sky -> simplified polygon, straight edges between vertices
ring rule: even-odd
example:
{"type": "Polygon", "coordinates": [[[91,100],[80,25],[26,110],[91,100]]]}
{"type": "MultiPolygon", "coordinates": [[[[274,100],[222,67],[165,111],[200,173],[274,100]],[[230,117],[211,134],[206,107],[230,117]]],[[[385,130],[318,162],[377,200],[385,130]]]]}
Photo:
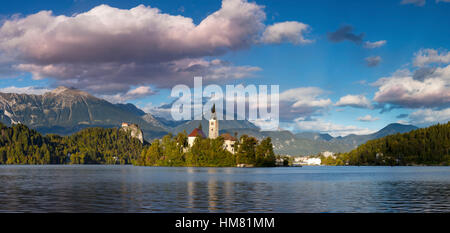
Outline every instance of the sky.
{"type": "Polygon", "coordinates": [[[263,0],[206,0],[184,1],[180,0],[114,1],[81,0],[35,1],[16,0],[0,6],[0,92],[40,94],[62,85],[77,88],[113,102],[132,103],[146,111],[156,114],[175,99],[170,97],[171,88],[178,84],[192,85],[193,76],[203,76],[204,84],[226,85],[231,84],[280,85],[280,128],[295,131],[315,131],[334,135],[365,134],[376,131],[391,123],[412,124],[421,127],[450,121],[450,0],[327,1],[263,0]]]}

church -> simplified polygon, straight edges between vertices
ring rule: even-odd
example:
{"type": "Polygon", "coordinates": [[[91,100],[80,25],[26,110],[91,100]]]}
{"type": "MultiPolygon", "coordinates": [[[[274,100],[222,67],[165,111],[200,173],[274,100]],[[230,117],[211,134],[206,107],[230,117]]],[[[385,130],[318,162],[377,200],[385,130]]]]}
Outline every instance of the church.
{"type": "MultiPolygon", "coordinates": [[[[213,139],[215,139],[219,137],[219,121],[218,121],[215,109],[215,105],[214,104],[211,110],[211,117],[209,121],[208,138],[213,139]]],[[[225,134],[220,135],[224,140],[224,148],[228,150],[230,152],[234,154],[235,152],[235,146],[234,146],[237,140],[236,138],[227,133],[225,134]]],[[[194,143],[196,137],[206,138],[205,134],[204,133],[201,128],[195,128],[188,136],[188,141],[189,147],[192,147],[194,143]]]]}

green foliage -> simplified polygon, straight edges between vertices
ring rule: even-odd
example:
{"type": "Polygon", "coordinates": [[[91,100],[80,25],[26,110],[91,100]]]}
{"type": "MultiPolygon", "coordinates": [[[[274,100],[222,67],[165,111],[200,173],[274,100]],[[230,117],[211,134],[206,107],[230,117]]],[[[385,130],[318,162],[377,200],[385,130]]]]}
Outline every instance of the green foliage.
{"type": "MultiPolygon", "coordinates": [[[[259,144],[255,138],[243,135],[240,140],[241,144],[235,156],[224,148],[224,140],[221,136],[216,139],[207,139],[197,138],[192,148],[188,148],[188,139],[185,132],[174,136],[170,134],[155,140],[149,145],[142,145],[138,139],[133,138],[126,132],[118,129],[88,128],[72,135],[63,137],[53,134],[44,136],[22,124],[7,127],[0,123],[0,164],[131,164],[143,166],[209,166],[232,167],[239,163],[252,164],[256,166],[275,166],[275,157],[270,137],[265,139],[259,144]]],[[[236,141],[236,148],[239,143],[236,141]]]]}
{"type": "Polygon", "coordinates": [[[240,139],[240,143],[236,154],[237,163],[240,164],[255,164],[256,162],[256,148],[257,142],[256,138],[252,137],[250,137],[247,135],[242,135],[240,139]]]}
{"type": "Polygon", "coordinates": [[[439,124],[426,128],[414,130],[408,133],[391,135],[382,138],[369,141],[348,153],[339,154],[334,158],[322,158],[322,164],[331,165],[386,165],[390,166],[399,165],[450,165],[450,122],[443,124],[439,124]]]}
{"type": "MultiPolygon", "coordinates": [[[[167,135],[160,140],[155,140],[149,147],[145,148],[138,159],[132,164],[143,166],[180,166],[203,167],[233,167],[240,163],[252,164],[256,166],[275,166],[275,157],[272,144],[270,138],[265,138],[259,145],[256,139],[245,135],[241,137],[241,143],[235,156],[224,148],[224,140],[221,136],[216,139],[202,138],[196,138],[192,147],[188,148],[186,132],[178,134],[175,138],[171,135],[167,135]]],[[[237,142],[235,146],[237,147],[237,142]]]]}
{"type": "Polygon", "coordinates": [[[273,150],[273,146],[270,137],[269,137],[262,140],[259,145],[257,145],[255,153],[256,165],[258,166],[262,166],[266,167],[271,166],[275,166],[276,158],[273,150]]]}
{"type": "Polygon", "coordinates": [[[65,146],[65,153],[66,155],[70,154],[70,163],[75,164],[130,164],[133,160],[137,159],[142,150],[143,146],[138,139],[133,138],[124,131],[116,129],[93,128],[89,128],[83,130],[68,137],[64,137],[59,143],[65,146]]]}
{"type": "Polygon", "coordinates": [[[64,157],[62,150],[62,148],[57,145],[54,140],[54,136],[45,137],[38,133],[37,131],[28,129],[25,125],[20,124],[7,127],[0,123],[0,129],[1,133],[0,138],[0,164],[40,164],[59,163],[64,157]]]}
{"type": "Polygon", "coordinates": [[[139,140],[132,138],[126,133],[117,129],[89,128],[67,137],[61,137],[57,135],[51,135],[43,136],[36,131],[29,128],[22,124],[13,125],[12,127],[7,127],[0,123],[0,129],[1,133],[0,140],[0,164],[114,164],[118,163],[123,164],[127,164],[131,163],[133,159],[137,159],[143,147],[139,140]]]}

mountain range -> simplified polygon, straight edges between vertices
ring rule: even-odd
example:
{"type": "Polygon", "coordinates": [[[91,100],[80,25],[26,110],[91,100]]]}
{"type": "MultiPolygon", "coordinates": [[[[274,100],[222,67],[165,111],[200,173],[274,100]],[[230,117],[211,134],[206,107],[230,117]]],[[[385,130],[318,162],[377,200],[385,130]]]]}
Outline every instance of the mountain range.
{"type": "Polygon", "coordinates": [[[58,87],[52,91],[40,95],[36,95],[9,93],[0,93],[0,121],[5,124],[10,125],[16,123],[22,123],[45,134],[52,133],[66,135],[76,132],[84,128],[93,127],[102,127],[106,128],[117,127],[123,122],[135,123],[138,124],[145,134],[150,136],[149,138],[157,137],[163,135],[168,131],[155,119],[151,115],[149,116],[131,104],[113,104],[107,101],[93,96],[85,92],[71,88],[63,87],[58,87]]]}
{"type": "MultiPolygon", "coordinates": [[[[22,123],[44,134],[53,134],[67,135],[77,132],[83,128],[94,127],[112,128],[120,126],[122,122],[138,124],[144,133],[145,140],[150,140],[161,137],[168,133],[174,134],[185,131],[189,133],[201,124],[204,130],[208,128],[208,120],[176,121],[171,120],[166,117],[154,116],[141,110],[132,104],[114,104],[79,90],[66,87],[59,87],[51,91],[40,95],[9,93],[0,93],[0,121],[7,125],[22,123]]],[[[247,134],[260,139],[271,136],[275,152],[280,154],[301,155],[317,154],[324,151],[341,152],[347,152],[369,140],[380,138],[391,134],[408,132],[418,128],[412,125],[390,124],[376,133],[365,135],[350,135],[343,137],[332,137],[331,135],[312,132],[303,132],[295,134],[287,130],[271,131],[261,131],[257,126],[246,120],[225,120],[220,122],[220,132],[238,136],[247,134]]]]}

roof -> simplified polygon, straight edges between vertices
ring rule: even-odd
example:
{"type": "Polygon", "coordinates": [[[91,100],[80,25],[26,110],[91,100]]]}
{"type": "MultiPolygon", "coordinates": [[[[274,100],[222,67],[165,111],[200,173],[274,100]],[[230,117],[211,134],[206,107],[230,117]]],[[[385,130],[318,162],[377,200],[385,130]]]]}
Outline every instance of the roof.
{"type": "Polygon", "coordinates": [[[237,139],[229,134],[230,133],[224,133],[226,134],[222,134],[221,137],[225,139],[223,140],[236,141],[237,141],[237,139]]]}
{"type": "Polygon", "coordinates": [[[196,128],[187,136],[190,137],[200,137],[205,138],[205,135],[201,129],[197,128],[196,128]]]}

